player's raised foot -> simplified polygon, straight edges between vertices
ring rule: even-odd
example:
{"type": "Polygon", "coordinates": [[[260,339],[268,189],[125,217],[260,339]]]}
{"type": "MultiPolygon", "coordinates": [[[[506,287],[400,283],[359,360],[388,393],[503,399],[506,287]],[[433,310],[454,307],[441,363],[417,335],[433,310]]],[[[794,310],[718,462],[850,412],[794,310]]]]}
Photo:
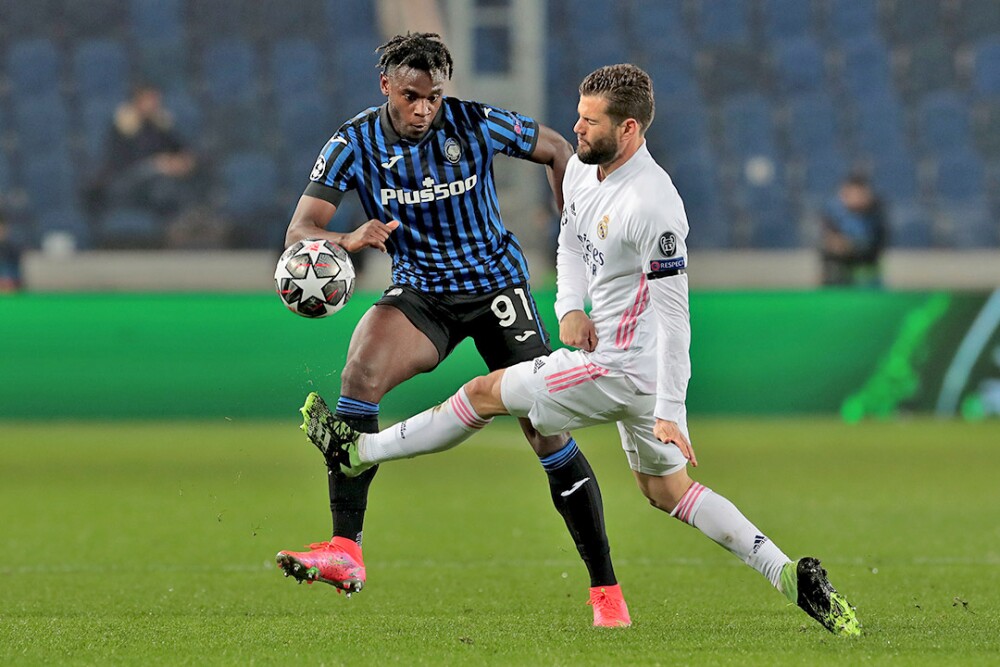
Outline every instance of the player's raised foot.
{"type": "Polygon", "coordinates": [[[309,544],[309,550],[304,552],[280,551],[276,557],[276,562],[285,575],[310,584],[315,580],[332,585],[340,592],[346,592],[349,598],[352,593],[361,591],[366,581],[366,573],[360,546],[352,540],[341,537],[334,537],[331,541],[309,544]]]}
{"type": "Polygon", "coordinates": [[[806,557],[785,565],[781,573],[781,581],[782,591],[790,601],[796,604],[831,633],[841,636],[860,636],[861,626],[854,609],[842,595],[833,587],[828,578],[826,570],[821,567],[818,558],[806,557]]]}
{"type": "Polygon", "coordinates": [[[304,405],[300,410],[303,417],[303,423],[300,428],[304,431],[311,442],[320,450],[330,467],[341,470],[344,474],[350,477],[357,476],[374,465],[361,462],[357,447],[357,441],[360,434],[332,412],[321,396],[312,391],[307,397],[304,405]]]}
{"type": "Polygon", "coordinates": [[[631,625],[631,621],[627,606],[621,591],[620,585],[591,587],[588,605],[593,607],[594,620],[593,627],[627,627],[631,625]]]}

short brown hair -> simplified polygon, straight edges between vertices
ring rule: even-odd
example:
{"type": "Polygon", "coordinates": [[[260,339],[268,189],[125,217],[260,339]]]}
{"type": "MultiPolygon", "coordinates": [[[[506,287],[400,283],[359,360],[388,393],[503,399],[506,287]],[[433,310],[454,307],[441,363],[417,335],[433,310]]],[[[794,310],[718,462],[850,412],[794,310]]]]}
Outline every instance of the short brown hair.
{"type": "Polygon", "coordinates": [[[604,97],[608,103],[608,114],[618,125],[629,118],[634,118],[640,125],[640,129],[643,133],[651,124],[655,111],[655,106],[652,82],[648,74],[640,68],[631,64],[617,64],[602,67],[589,74],[579,86],[580,95],[604,97]]]}

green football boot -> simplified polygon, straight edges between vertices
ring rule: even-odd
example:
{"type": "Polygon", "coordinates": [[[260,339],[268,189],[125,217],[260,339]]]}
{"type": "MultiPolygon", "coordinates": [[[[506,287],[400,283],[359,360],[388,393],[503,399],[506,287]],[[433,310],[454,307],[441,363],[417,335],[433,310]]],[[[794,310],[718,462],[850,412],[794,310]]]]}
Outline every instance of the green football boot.
{"type": "Polygon", "coordinates": [[[830,632],[840,636],[859,636],[861,632],[861,625],[852,606],[848,602],[832,585],[827,577],[827,572],[821,567],[819,559],[806,557],[785,565],[780,576],[781,589],[787,598],[798,606],[830,632]]]}
{"type": "Polygon", "coordinates": [[[361,434],[332,412],[321,396],[313,392],[307,396],[304,406],[299,410],[303,417],[303,423],[300,427],[306,434],[308,438],[320,451],[331,469],[338,469],[348,477],[355,477],[375,465],[361,462],[357,446],[358,439],[361,434]]]}

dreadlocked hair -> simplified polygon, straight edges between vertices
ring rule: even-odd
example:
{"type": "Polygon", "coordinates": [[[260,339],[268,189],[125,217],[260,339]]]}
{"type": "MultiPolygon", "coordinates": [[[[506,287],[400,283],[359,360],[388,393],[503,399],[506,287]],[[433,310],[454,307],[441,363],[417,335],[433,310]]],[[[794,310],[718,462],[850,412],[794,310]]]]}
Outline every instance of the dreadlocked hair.
{"type": "Polygon", "coordinates": [[[408,33],[404,35],[397,35],[376,49],[376,53],[382,52],[377,65],[383,73],[404,66],[427,72],[442,71],[450,81],[453,73],[453,61],[450,53],[437,33],[408,33]]]}

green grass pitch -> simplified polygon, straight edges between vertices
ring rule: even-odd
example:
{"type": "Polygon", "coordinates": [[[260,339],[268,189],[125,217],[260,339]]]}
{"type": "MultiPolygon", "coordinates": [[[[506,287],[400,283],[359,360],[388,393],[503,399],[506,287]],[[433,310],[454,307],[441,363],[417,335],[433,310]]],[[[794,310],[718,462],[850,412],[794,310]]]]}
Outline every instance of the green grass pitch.
{"type": "Polygon", "coordinates": [[[647,506],[632,480],[612,426],[576,433],[602,482],[612,552],[635,625],[623,631],[591,629],[585,571],[548,496],[546,478],[511,420],[500,420],[455,451],[384,466],[374,484],[366,529],[367,589],[349,600],[323,584],[297,586],[275,569],[274,552],[329,537],[325,468],[291,417],[288,422],[0,424],[0,664],[210,664],[489,665],[1000,664],[1000,425],[924,421],[846,425],[830,420],[692,420],[700,481],[729,497],[791,556],[817,555],[858,610],[866,633],[858,640],[835,639],[786,601],[758,575],[690,528],[647,506]]]}

